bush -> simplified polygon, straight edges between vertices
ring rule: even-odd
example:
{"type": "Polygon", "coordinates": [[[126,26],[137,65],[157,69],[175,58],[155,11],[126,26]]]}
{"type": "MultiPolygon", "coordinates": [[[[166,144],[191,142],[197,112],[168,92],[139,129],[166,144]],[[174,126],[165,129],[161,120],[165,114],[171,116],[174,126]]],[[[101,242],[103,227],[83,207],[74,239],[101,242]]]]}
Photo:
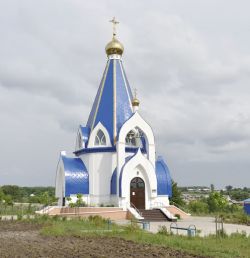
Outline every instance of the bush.
{"type": "Polygon", "coordinates": [[[206,202],[199,200],[197,201],[191,201],[188,206],[188,210],[189,209],[191,213],[201,214],[205,214],[208,213],[209,209],[208,204],[206,202]]]}
{"type": "Polygon", "coordinates": [[[179,221],[181,218],[180,214],[176,214],[174,215],[179,221]]]}
{"type": "Polygon", "coordinates": [[[158,230],[157,234],[169,236],[167,235],[171,235],[171,232],[169,232],[166,226],[160,226],[158,230]]]}

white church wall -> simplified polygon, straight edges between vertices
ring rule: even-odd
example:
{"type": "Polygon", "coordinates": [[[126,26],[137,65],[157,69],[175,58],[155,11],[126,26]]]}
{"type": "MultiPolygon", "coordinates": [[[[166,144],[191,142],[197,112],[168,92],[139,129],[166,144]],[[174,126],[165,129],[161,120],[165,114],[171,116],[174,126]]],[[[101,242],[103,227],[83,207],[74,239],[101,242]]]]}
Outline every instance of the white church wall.
{"type": "Polygon", "coordinates": [[[111,204],[117,205],[117,197],[111,196],[110,193],[110,186],[112,174],[115,169],[117,164],[117,160],[116,153],[112,152],[100,152],[96,153],[92,153],[86,154],[80,156],[87,168],[89,173],[89,199],[90,205],[111,204]]]}
{"type": "MultiPolygon", "coordinates": [[[[77,199],[78,199],[76,194],[71,194],[70,196],[70,200],[69,202],[66,198],[65,203],[66,204],[64,205],[69,206],[70,203],[76,203],[77,199]]],[[[82,200],[85,204],[89,204],[89,195],[83,195],[81,199],[82,199],[82,200]]]]}
{"type": "Polygon", "coordinates": [[[152,200],[150,205],[152,209],[153,208],[156,208],[169,206],[169,198],[166,194],[166,196],[158,196],[153,200],[152,200]]]}

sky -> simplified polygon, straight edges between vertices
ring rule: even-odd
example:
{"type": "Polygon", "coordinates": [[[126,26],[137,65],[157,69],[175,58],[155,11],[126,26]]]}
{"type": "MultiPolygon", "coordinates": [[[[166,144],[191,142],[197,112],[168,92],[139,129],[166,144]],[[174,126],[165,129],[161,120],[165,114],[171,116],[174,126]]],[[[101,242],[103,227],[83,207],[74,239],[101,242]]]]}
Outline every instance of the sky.
{"type": "Polygon", "coordinates": [[[136,1],[32,0],[0,0],[0,185],[15,184],[23,186],[54,186],[56,169],[60,151],[65,150],[69,154],[74,151],[76,135],[79,124],[85,125],[106,64],[105,45],[111,40],[112,26],[108,21],[114,16],[120,21],[117,30],[118,39],[124,44],[123,62],[131,87],[136,88],[141,103],[139,112],[152,127],[155,135],[157,155],[163,156],[167,162],[173,179],[181,186],[214,184],[217,189],[231,184],[236,187],[250,187],[250,32],[250,1],[218,0],[140,0],[136,1]]]}

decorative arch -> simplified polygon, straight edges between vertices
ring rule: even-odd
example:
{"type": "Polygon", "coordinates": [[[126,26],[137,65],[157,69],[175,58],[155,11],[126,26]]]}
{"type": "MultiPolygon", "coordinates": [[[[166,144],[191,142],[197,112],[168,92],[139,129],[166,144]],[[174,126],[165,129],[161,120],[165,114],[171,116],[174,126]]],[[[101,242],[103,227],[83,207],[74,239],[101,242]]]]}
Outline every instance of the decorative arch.
{"type": "Polygon", "coordinates": [[[135,128],[137,128],[142,131],[144,137],[147,153],[147,157],[150,162],[151,162],[153,167],[155,167],[155,144],[153,132],[151,128],[148,123],[146,123],[144,119],[140,116],[138,112],[136,112],[131,118],[127,120],[121,128],[119,135],[117,144],[118,156],[119,156],[118,161],[118,170],[119,172],[121,168],[125,162],[125,155],[126,137],[129,132],[135,128]]]}
{"type": "Polygon", "coordinates": [[[155,198],[157,195],[157,181],[155,173],[154,167],[148,159],[141,153],[140,149],[138,149],[137,153],[124,165],[121,171],[119,178],[119,196],[125,199],[125,202],[129,203],[130,199],[130,184],[131,180],[135,177],[139,177],[143,179],[145,183],[146,203],[146,208],[149,208],[151,198],[155,198]]]}
{"type": "Polygon", "coordinates": [[[95,147],[103,147],[103,146],[107,147],[111,147],[111,144],[109,134],[107,130],[102,124],[103,123],[99,122],[92,131],[90,135],[89,141],[88,144],[88,148],[95,147]],[[100,142],[102,138],[103,140],[105,137],[105,145],[103,144],[96,144],[96,139],[99,139],[100,142]]]}

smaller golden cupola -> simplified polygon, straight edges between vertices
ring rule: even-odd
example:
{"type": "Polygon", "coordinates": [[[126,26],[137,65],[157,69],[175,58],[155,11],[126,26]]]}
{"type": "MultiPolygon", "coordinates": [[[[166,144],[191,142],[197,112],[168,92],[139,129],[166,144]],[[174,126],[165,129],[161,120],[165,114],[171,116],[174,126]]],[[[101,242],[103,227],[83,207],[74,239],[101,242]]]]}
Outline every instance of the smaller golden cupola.
{"type": "Polygon", "coordinates": [[[115,16],[110,22],[114,23],[113,24],[113,37],[111,41],[106,45],[105,49],[107,56],[115,54],[122,55],[124,51],[124,48],[122,44],[116,37],[116,25],[120,23],[119,22],[115,20],[115,16]]]}
{"type": "Polygon", "coordinates": [[[134,93],[134,97],[132,101],[132,104],[134,112],[138,110],[139,108],[140,102],[137,98],[137,91],[135,88],[134,93]]]}

